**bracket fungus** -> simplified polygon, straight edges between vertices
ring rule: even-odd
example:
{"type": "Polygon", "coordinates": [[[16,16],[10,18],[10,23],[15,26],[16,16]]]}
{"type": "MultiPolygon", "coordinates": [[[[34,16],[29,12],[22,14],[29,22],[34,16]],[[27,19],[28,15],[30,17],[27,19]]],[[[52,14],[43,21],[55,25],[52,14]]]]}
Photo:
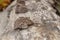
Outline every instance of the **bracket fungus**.
{"type": "Polygon", "coordinates": [[[25,0],[17,0],[17,1],[16,5],[17,3],[16,10],[16,14],[22,13],[26,13],[28,10],[28,9],[25,4],[25,0]]]}
{"type": "Polygon", "coordinates": [[[25,29],[34,24],[33,23],[28,17],[20,17],[15,21],[14,25],[14,29],[25,29]]]}

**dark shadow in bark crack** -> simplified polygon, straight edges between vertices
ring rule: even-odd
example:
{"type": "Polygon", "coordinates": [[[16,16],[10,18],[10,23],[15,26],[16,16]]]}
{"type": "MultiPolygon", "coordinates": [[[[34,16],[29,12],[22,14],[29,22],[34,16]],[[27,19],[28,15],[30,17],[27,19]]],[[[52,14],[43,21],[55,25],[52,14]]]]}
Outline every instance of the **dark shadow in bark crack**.
{"type": "Polygon", "coordinates": [[[55,3],[51,6],[56,10],[56,15],[60,16],[60,13],[58,9],[56,8],[57,4],[54,0],[55,3]]]}

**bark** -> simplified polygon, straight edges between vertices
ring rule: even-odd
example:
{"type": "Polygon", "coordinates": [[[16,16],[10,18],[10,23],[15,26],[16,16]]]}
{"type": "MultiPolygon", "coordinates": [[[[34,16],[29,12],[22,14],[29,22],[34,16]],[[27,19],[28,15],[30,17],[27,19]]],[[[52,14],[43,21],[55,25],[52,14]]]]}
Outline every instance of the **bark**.
{"type": "Polygon", "coordinates": [[[56,14],[57,12],[57,10],[51,5],[54,5],[55,2],[52,0],[14,0],[11,5],[10,5],[2,12],[0,12],[0,40],[60,40],[60,16],[56,14]]]}

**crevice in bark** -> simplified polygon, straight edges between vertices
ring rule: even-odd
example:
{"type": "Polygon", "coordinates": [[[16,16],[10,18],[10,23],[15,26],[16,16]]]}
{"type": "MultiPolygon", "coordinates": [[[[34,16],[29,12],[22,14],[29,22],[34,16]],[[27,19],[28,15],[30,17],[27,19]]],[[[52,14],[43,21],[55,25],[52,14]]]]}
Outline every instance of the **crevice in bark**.
{"type": "Polygon", "coordinates": [[[56,15],[60,16],[60,13],[58,9],[56,8],[57,4],[55,1],[53,2],[55,2],[54,5],[51,6],[56,10],[56,15]]]}

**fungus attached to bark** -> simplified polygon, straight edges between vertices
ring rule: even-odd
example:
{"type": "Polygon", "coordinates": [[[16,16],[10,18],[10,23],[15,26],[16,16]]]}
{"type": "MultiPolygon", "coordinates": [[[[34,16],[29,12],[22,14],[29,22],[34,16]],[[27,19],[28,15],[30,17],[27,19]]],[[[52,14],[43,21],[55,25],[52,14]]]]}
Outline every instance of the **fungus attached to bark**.
{"type": "Polygon", "coordinates": [[[24,29],[25,29],[32,25],[34,23],[27,17],[21,17],[17,19],[14,24],[14,29],[21,29],[19,30],[24,29]]]}
{"type": "Polygon", "coordinates": [[[28,10],[28,8],[26,8],[25,1],[27,0],[17,0],[16,12],[16,14],[22,13],[26,13],[28,10]]]}
{"type": "Polygon", "coordinates": [[[25,13],[29,10],[25,7],[17,5],[16,10],[16,14],[23,13],[25,13]]]}

